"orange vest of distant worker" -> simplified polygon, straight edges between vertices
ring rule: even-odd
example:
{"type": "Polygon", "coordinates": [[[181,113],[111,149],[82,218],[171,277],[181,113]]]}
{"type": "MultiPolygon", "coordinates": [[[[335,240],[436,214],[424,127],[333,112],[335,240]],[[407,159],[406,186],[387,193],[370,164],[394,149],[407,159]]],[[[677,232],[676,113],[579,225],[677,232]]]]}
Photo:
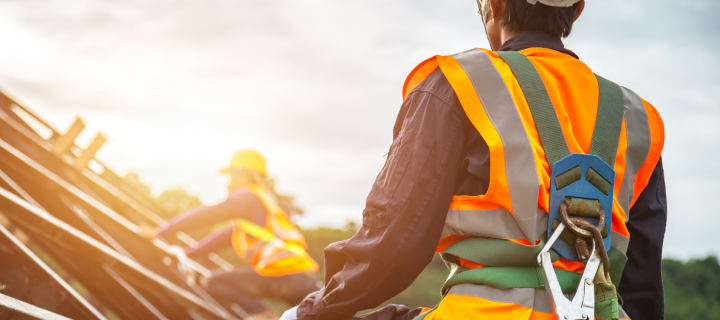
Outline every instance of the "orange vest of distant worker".
{"type": "MultiPolygon", "coordinates": [[[[508,65],[494,52],[482,49],[474,49],[451,56],[436,56],[423,62],[408,76],[403,91],[404,98],[433,71],[439,67],[453,88],[468,118],[487,143],[490,154],[490,179],[488,193],[478,196],[455,196],[451,203],[440,242],[435,250],[440,254],[452,244],[468,237],[501,239],[527,245],[540,243],[540,237],[547,229],[548,210],[551,172],[529,107],[519,84],[508,65]]],[[[627,215],[635,201],[646,186],[659,159],[664,142],[664,129],[662,121],[654,107],[626,88],[622,88],[624,99],[624,117],[614,166],[615,174],[611,245],[625,254],[630,235],[626,227],[627,215]]],[[[598,106],[599,88],[597,77],[584,63],[568,55],[546,48],[530,48],[521,51],[537,70],[545,86],[560,123],[561,129],[571,153],[589,153],[598,106]]],[[[420,316],[425,319],[511,319],[515,320],[538,319],[554,319],[545,289],[525,288],[500,289],[484,285],[464,283],[449,287],[439,306],[420,316]]],[[[553,263],[554,268],[582,273],[583,263],[562,258],[553,263]]],[[[460,259],[459,264],[468,269],[491,267],[460,259]]],[[[620,319],[628,318],[624,311],[620,310],[620,319]]]]}
{"type": "Polygon", "coordinates": [[[253,193],[262,203],[267,212],[264,226],[257,225],[244,219],[239,219],[234,222],[233,233],[233,246],[237,254],[251,265],[258,274],[270,277],[274,277],[307,272],[314,272],[318,270],[318,264],[306,253],[307,245],[302,235],[292,223],[287,215],[278,205],[266,187],[259,185],[252,185],[245,188],[249,192],[253,193]]]}

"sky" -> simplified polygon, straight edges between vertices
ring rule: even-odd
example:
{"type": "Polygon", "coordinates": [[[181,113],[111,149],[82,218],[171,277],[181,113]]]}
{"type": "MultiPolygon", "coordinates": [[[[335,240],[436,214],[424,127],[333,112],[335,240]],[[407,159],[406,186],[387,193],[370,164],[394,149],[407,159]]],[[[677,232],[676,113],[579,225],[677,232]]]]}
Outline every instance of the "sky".
{"type": "MultiPolygon", "coordinates": [[[[392,141],[392,128],[402,100],[400,93],[405,76],[421,61],[436,54],[452,54],[475,47],[489,47],[473,0],[341,0],[207,0],[203,1],[137,0],[0,0],[0,88],[64,133],[77,115],[88,125],[77,142],[84,147],[99,130],[109,139],[96,157],[120,174],[135,170],[156,195],[165,189],[183,187],[210,205],[224,199],[226,179],[217,173],[237,150],[250,147],[266,155],[269,170],[281,192],[295,195],[307,214],[296,221],[303,226],[342,226],[349,221],[361,221],[364,203],[392,141]]],[[[681,1],[659,0],[588,0],[585,11],[564,43],[597,73],[635,91],[659,110],[666,126],[666,141],[663,157],[667,187],[669,216],[664,251],[667,257],[686,258],[720,253],[720,207],[711,202],[720,192],[720,115],[720,30],[720,1],[710,0],[681,1]]]]}

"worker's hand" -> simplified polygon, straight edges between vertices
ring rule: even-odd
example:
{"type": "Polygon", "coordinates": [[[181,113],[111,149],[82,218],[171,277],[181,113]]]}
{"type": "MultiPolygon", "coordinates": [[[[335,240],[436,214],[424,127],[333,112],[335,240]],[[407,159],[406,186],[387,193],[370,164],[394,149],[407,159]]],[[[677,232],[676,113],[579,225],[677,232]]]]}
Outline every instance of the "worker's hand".
{"type": "Polygon", "coordinates": [[[296,307],[291,308],[284,312],[280,319],[278,320],[297,320],[297,310],[298,306],[294,306],[296,307]]]}
{"type": "Polygon", "coordinates": [[[138,233],[142,236],[147,239],[154,239],[158,237],[158,233],[156,232],[154,228],[144,223],[141,223],[137,226],[139,227],[139,231],[138,233]]]}
{"type": "Polygon", "coordinates": [[[185,253],[185,251],[182,247],[175,245],[169,247],[169,252],[177,259],[178,263],[178,269],[181,275],[185,277],[185,281],[190,285],[195,283],[196,273],[185,253]]]}

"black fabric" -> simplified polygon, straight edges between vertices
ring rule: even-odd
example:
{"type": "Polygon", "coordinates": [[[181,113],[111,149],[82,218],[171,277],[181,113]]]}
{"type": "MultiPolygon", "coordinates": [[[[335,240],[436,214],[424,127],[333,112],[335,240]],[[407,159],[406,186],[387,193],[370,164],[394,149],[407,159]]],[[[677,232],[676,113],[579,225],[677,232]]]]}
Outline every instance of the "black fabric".
{"type": "Polygon", "coordinates": [[[666,194],[662,159],[660,159],[654,170],[647,186],[640,195],[631,209],[629,215],[629,219],[626,224],[630,235],[630,240],[627,252],[628,259],[618,291],[624,302],[623,307],[632,320],[664,319],[664,293],[661,270],[662,250],[667,218],[666,194]]]}
{"type": "Polygon", "coordinates": [[[550,49],[567,54],[577,59],[580,59],[573,51],[566,49],[561,39],[540,31],[525,31],[505,41],[497,51],[518,51],[533,47],[540,47],[550,49]]]}
{"type": "MultiPolygon", "coordinates": [[[[489,183],[489,149],[477,130],[472,126],[451,86],[441,71],[436,70],[413,90],[401,106],[393,132],[394,140],[386,163],[368,197],[361,230],[350,239],[332,244],[325,249],[325,287],[307,296],[298,309],[298,319],[303,320],[352,318],[357,311],[376,307],[407,288],[431,260],[445,221],[448,207],[453,195],[481,195],[487,191],[489,183]]],[[[502,44],[501,51],[517,51],[532,47],[544,47],[577,57],[573,52],[564,48],[561,40],[540,32],[524,32],[502,44]]],[[[391,305],[358,318],[367,320],[410,319],[421,310],[391,305]]],[[[628,263],[638,266],[625,269],[624,277],[636,277],[636,273],[661,267],[659,260],[645,260],[636,254],[628,263]]],[[[645,211],[647,216],[665,215],[665,211],[659,212],[659,198],[641,197],[635,204],[629,215],[638,210],[645,211]]],[[[641,278],[646,282],[637,283],[638,295],[663,296],[654,288],[663,287],[658,277],[641,278]]],[[[635,227],[650,233],[664,231],[664,222],[661,226],[637,220],[635,227]]],[[[653,237],[648,244],[638,239],[638,247],[662,247],[662,236],[659,243],[653,237]]],[[[649,185],[661,183],[663,177],[654,175],[649,185]]],[[[629,245],[636,246],[634,235],[629,245]]],[[[661,199],[664,207],[664,191],[661,199]]]]}

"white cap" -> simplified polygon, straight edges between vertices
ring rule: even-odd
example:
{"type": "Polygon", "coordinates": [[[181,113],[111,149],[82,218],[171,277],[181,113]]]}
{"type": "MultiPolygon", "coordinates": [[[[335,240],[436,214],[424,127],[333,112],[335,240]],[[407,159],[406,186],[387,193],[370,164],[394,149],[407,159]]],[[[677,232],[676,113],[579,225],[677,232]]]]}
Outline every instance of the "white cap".
{"type": "Polygon", "coordinates": [[[569,7],[580,1],[581,0],[527,0],[527,2],[533,5],[534,5],[539,2],[542,4],[553,7],[569,7]]]}

